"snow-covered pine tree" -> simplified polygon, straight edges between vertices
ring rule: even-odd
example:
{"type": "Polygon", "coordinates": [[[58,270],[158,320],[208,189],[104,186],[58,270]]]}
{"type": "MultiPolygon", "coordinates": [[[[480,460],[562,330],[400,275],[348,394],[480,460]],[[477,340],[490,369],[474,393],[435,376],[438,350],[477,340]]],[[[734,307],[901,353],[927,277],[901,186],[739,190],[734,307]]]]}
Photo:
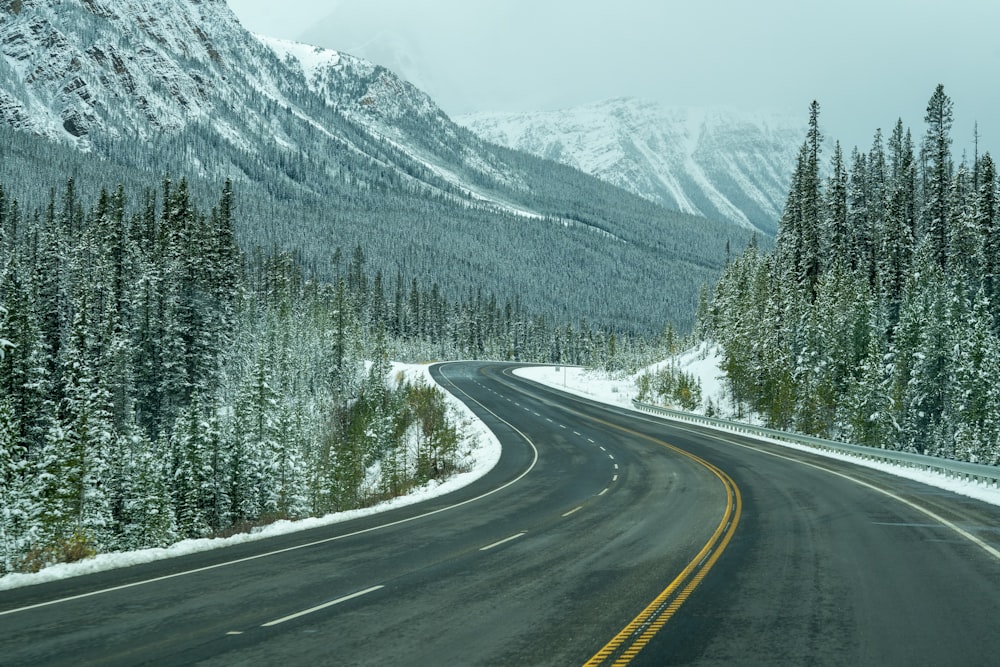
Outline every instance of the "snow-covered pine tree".
{"type": "Polygon", "coordinates": [[[20,556],[24,549],[29,525],[30,511],[28,499],[26,473],[28,465],[26,448],[19,443],[20,425],[11,397],[0,395],[0,575],[14,571],[20,556]]]}
{"type": "Polygon", "coordinates": [[[938,432],[944,401],[944,389],[947,383],[947,371],[951,355],[949,348],[952,310],[949,306],[950,293],[943,272],[937,262],[932,241],[928,237],[919,245],[914,262],[913,273],[905,291],[895,343],[894,355],[896,369],[894,385],[901,394],[898,401],[903,449],[930,454],[950,453],[950,444],[940,442],[938,432]]]}
{"type": "Polygon", "coordinates": [[[979,186],[976,195],[975,212],[976,220],[982,239],[983,280],[985,287],[985,296],[989,301],[995,322],[1000,313],[1000,192],[998,192],[998,177],[995,163],[988,152],[979,160],[978,171],[979,186]]]}
{"type": "Polygon", "coordinates": [[[1000,462],[1000,389],[997,382],[1000,372],[1000,345],[984,291],[980,288],[971,305],[965,305],[962,310],[966,316],[962,321],[956,321],[953,330],[953,356],[947,383],[942,432],[954,442],[953,456],[960,460],[992,465],[1000,462]]]}
{"type": "Polygon", "coordinates": [[[984,240],[981,234],[982,228],[977,219],[974,193],[971,188],[971,175],[963,164],[958,169],[952,182],[950,192],[946,231],[947,252],[946,269],[954,289],[966,292],[968,298],[975,294],[982,284],[985,260],[983,255],[984,240]]]}
{"type": "Polygon", "coordinates": [[[896,410],[891,392],[892,365],[887,354],[887,341],[885,335],[885,322],[874,313],[868,327],[868,341],[863,364],[858,370],[857,380],[849,389],[846,401],[846,424],[850,429],[849,434],[852,442],[877,448],[894,449],[899,436],[899,427],[896,421],[896,410]]]}
{"type": "Polygon", "coordinates": [[[927,164],[923,178],[925,198],[922,215],[923,234],[928,238],[934,261],[941,267],[945,267],[947,252],[947,225],[953,168],[953,163],[950,151],[952,139],[950,135],[953,119],[953,104],[950,98],[945,94],[943,85],[939,84],[928,102],[925,118],[927,129],[922,150],[927,164]]]}
{"type": "Polygon", "coordinates": [[[832,172],[828,179],[825,191],[823,221],[823,231],[821,239],[821,255],[825,269],[830,268],[835,261],[850,262],[854,247],[854,236],[848,226],[848,177],[840,144],[836,142],[831,166],[832,172]]]}
{"type": "Polygon", "coordinates": [[[176,541],[179,536],[176,523],[172,495],[172,457],[167,447],[157,447],[140,431],[121,436],[119,443],[119,457],[115,462],[119,469],[117,486],[121,504],[121,545],[123,549],[136,549],[150,547],[164,547],[176,541]]]}

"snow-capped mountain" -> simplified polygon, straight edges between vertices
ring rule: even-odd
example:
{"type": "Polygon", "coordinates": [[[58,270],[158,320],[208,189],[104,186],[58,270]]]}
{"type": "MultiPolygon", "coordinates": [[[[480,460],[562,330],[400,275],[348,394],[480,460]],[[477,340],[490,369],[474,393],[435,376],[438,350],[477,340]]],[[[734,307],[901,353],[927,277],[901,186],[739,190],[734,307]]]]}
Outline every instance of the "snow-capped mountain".
{"type": "Polygon", "coordinates": [[[558,111],[519,113],[476,113],[454,119],[488,140],[569,165],[672,209],[727,221],[774,235],[787,195],[795,158],[805,137],[805,120],[774,114],[751,114],[721,109],[673,108],[635,99],[619,99],[558,111]]]}
{"type": "Polygon", "coordinates": [[[82,148],[90,148],[94,135],[145,138],[159,132],[176,132],[197,119],[209,117],[221,103],[218,83],[236,83],[230,79],[240,65],[230,59],[231,50],[254,48],[223,0],[196,2],[117,0],[83,0],[79,2],[54,2],[43,0],[10,0],[0,5],[0,41],[4,57],[0,61],[0,118],[14,126],[57,140],[70,141],[82,148]]]}
{"type": "Polygon", "coordinates": [[[5,187],[38,188],[37,198],[72,174],[81,188],[124,182],[138,188],[154,188],[166,172],[201,180],[204,193],[231,177],[242,196],[241,236],[246,243],[295,249],[318,273],[329,272],[334,249],[364,246],[374,269],[391,276],[402,270],[431,277],[456,294],[478,284],[486,291],[568,319],[582,317],[625,329],[659,330],[666,319],[689,325],[701,284],[711,282],[721,268],[727,241],[741,244],[748,235],[731,224],[674,213],[580,172],[484,141],[447,117],[426,94],[386,69],[343,53],[254,36],[243,28],[224,0],[0,0],[0,131],[20,145],[0,162],[5,187]]]}

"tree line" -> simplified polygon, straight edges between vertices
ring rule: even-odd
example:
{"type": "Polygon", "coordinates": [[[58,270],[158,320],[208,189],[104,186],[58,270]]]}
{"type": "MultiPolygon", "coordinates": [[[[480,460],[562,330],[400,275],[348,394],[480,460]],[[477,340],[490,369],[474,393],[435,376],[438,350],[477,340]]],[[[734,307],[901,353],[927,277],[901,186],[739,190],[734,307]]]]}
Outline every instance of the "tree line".
{"type": "Polygon", "coordinates": [[[455,472],[469,446],[437,389],[391,379],[389,360],[483,358],[591,364],[622,370],[652,355],[649,341],[526,311],[517,298],[502,301],[472,284],[461,298],[450,299],[438,285],[398,272],[387,281],[380,270],[370,271],[363,247],[331,254],[332,278],[312,271],[299,253],[255,246],[244,253],[235,238],[236,200],[230,181],[208,211],[198,206],[185,180],[168,178],[132,199],[121,186],[87,203],[72,178],[41,207],[26,206],[0,185],[0,572],[23,571],[104,551],[167,545],[181,538],[219,535],[280,518],[298,518],[367,505],[455,472]]]}
{"type": "Polygon", "coordinates": [[[927,104],[924,134],[917,142],[899,120],[887,139],[877,131],[870,151],[854,150],[848,159],[836,143],[825,172],[821,168],[822,138],[819,127],[819,104],[811,105],[808,135],[801,149],[773,252],[765,252],[754,242],[726,267],[701,322],[706,331],[723,345],[725,368],[734,399],[773,426],[870,445],[989,464],[1000,463],[1000,219],[996,165],[988,152],[964,157],[956,164],[952,154],[953,102],[939,85],[927,104]]]}

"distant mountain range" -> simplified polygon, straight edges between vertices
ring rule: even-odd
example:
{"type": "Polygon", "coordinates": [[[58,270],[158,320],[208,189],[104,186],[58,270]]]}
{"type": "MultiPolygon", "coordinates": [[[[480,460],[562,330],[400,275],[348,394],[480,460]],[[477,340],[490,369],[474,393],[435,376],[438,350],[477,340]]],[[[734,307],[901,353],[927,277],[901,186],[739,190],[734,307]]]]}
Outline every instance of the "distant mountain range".
{"type": "Polygon", "coordinates": [[[135,198],[145,189],[157,188],[164,173],[190,178],[192,192],[214,197],[224,178],[235,179],[242,242],[296,251],[308,269],[329,277],[335,248],[364,247],[370,271],[439,283],[444,293],[465,294],[476,288],[565,322],[580,319],[625,331],[659,331],[667,321],[683,328],[691,324],[700,285],[713,282],[724,262],[727,243],[742,245],[750,234],[729,222],[672,211],[573,169],[487,142],[449,119],[427,95],[383,68],[342,53],[256,37],[245,30],[223,0],[79,0],[0,0],[0,140],[5,150],[0,165],[0,183],[32,206],[44,207],[50,191],[72,175],[81,191],[123,182],[135,198]]]}
{"type": "Polygon", "coordinates": [[[673,210],[723,220],[773,236],[786,199],[797,153],[805,137],[807,119],[761,113],[745,113],[721,109],[672,108],[636,99],[618,99],[559,111],[516,113],[480,113],[456,117],[456,121],[489,141],[567,164],[673,210]]]}

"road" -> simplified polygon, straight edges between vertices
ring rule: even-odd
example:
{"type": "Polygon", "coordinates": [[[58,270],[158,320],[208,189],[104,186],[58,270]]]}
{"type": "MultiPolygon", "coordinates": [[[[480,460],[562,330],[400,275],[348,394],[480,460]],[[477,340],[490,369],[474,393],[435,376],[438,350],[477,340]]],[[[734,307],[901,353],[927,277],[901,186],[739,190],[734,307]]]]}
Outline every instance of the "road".
{"type": "Polygon", "coordinates": [[[1000,652],[1000,508],[858,467],[766,444],[675,425],[564,395],[510,375],[508,365],[457,363],[436,367],[435,374],[492,427],[505,447],[497,468],[466,489],[421,504],[320,529],[141,566],[0,593],[0,664],[493,665],[672,664],[994,664],[1000,652]]]}

